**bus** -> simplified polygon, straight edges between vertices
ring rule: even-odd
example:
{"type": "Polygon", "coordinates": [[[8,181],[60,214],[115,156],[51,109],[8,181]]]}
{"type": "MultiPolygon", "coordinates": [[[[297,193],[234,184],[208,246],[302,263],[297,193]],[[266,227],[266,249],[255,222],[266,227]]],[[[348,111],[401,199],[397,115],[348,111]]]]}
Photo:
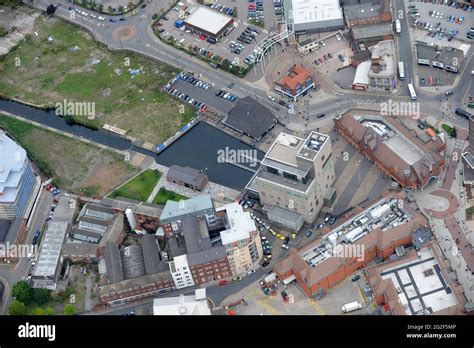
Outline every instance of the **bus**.
{"type": "Polygon", "coordinates": [[[416,100],[417,98],[413,85],[413,84],[409,83],[408,86],[408,87],[410,94],[412,100],[416,100]]]}
{"type": "Polygon", "coordinates": [[[398,66],[399,76],[400,80],[404,80],[405,76],[404,71],[404,65],[402,61],[400,61],[399,63],[398,61],[398,66]]]}
{"type": "Polygon", "coordinates": [[[396,32],[399,36],[401,33],[401,23],[399,19],[397,19],[395,23],[396,32]]]}
{"type": "Polygon", "coordinates": [[[462,117],[466,119],[469,119],[471,116],[471,114],[460,108],[456,108],[455,110],[455,114],[462,117]]]}

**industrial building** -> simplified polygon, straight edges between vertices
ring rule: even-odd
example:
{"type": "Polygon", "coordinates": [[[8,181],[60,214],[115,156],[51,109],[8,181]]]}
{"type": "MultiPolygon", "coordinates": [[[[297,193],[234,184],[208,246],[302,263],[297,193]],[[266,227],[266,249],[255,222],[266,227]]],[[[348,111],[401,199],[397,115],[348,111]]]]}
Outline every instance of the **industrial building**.
{"type": "Polygon", "coordinates": [[[212,38],[217,41],[230,26],[234,25],[234,19],[231,17],[218,11],[216,11],[206,6],[197,6],[191,11],[189,16],[185,19],[184,23],[186,28],[199,35],[203,35],[208,38],[212,38]]]}
{"type": "Polygon", "coordinates": [[[296,102],[298,98],[307,94],[307,92],[315,87],[314,81],[312,76],[310,72],[301,65],[295,65],[290,68],[289,72],[278,81],[274,85],[274,90],[280,93],[282,93],[282,97],[287,97],[296,102]]]}
{"type": "Polygon", "coordinates": [[[414,190],[419,189],[427,185],[429,181],[438,177],[441,173],[445,165],[444,154],[445,144],[442,138],[434,133],[430,128],[421,130],[417,126],[417,121],[412,117],[397,117],[398,115],[409,116],[410,112],[417,112],[408,108],[404,110],[388,110],[388,115],[367,111],[360,111],[348,112],[335,118],[335,128],[344,138],[380,169],[383,173],[397,182],[401,187],[414,190]]]}
{"type": "Polygon", "coordinates": [[[208,177],[204,173],[193,168],[187,167],[182,167],[177,165],[173,165],[168,169],[167,176],[167,180],[176,184],[192,189],[196,191],[202,191],[206,186],[208,182],[208,177]]]}
{"type": "Polygon", "coordinates": [[[73,229],[72,234],[73,239],[79,240],[92,243],[98,243],[112,224],[114,219],[114,213],[113,209],[102,205],[91,203],[86,203],[79,214],[77,220],[77,227],[73,229]]]}
{"type": "Polygon", "coordinates": [[[336,227],[322,237],[309,243],[298,249],[290,249],[288,257],[276,263],[273,269],[285,285],[295,280],[300,288],[310,297],[318,295],[343,280],[358,269],[377,257],[383,260],[391,256],[399,246],[412,244],[412,234],[418,227],[427,225],[427,220],[413,208],[403,201],[401,197],[384,197],[367,208],[357,207],[350,216],[341,220],[336,227]]]}
{"type": "Polygon", "coordinates": [[[369,284],[372,286],[375,301],[384,307],[386,311],[393,315],[462,315],[464,311],[465,298],[464,298],[462,286],[453,282],[454,275],[448,261],[443,255],[438,245],[434,243],[430,243],[419,250],[411,250],[409,254],[402,258],[376,266],[367,270],[369,284]]]}
{"type": "Polygon", "coordinates": [[[70,229],[70,224],[66,221],[56,221],[54,222],[50,222],[44,234],[38,258],[34,269],[32,275],[31,281],[34,288],[44,288],[55,291],[63,263],[63,258],[61,254],[61,251],[63,244],[70,229]]]}
{"type": "Polygon", "coordinates": [[[238,99],[237,104],[229,112],[227,116],[223,119],[222,123],[227,126],[259,142],[277,123],[277,118],[268,108],[249,96],[243,97],[245,98],[238,99]]]}
{"type": "Polygon", "coordinates": [[[294,32],[296,36],[300,35],[333,31],[344,28],[344,24],[343,13],[338,0],[285,0],[285,19],[287,24],[294,32]]]}
{"type": "Polygon", "coordinates": [[[327,135],[313,131],[305,139],[285,133],[280,133],[262,160],[260,169],[247,186],[248,190],[258,195],[265,211],[269,212],[270,221],[298,231],[304,222],[313,223],[325,203],[325,197],[335,179],[335,173],[330,139],[327,135]],[[273,205],[282,209],[272,210],[273,205]],[[285,210],[297,214],[288,214],[285,210]]]}

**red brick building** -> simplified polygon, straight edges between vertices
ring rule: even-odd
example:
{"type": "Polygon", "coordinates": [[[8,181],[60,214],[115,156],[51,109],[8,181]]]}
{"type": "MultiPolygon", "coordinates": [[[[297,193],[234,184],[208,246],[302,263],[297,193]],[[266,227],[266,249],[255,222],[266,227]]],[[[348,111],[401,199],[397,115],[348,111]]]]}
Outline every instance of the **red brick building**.
{"type": "MultiPolygon", "coordinates": [[[[396,248],[403,245],[408,245],[412,243],[412,234],[418,227],[427,225],[427,219],[405,204],[403,209],[398,208],[398,200],[393,197],[387,197],[375,203],[365,210],[359,207],[346,219],[320,239],[314,241],[298,249],[290,249],[289,256],[275,265],[273,270],[284,282],[294,278],[301,289],[310,297],[322,290],[326,290],[344,279],[376,257],[385,259],[394,253],[396,248]],[[402,224],[383,228],[379,227],[373,228],[380,217],[376,217],[381,211],[385,211],[381,218],[401,216],[407,216],[402,224]],[[335,252],[338,247],[342,250],[360,250],[359,254],[355,253],[344,255],[340,255],[335,252]],[[360,226],[353,228],[354,224],[358,225],[360,221],[364,221],[360,226]]],[[[403,197],[402,194],[396,197],[403,197]]]]}
{"type": "Polygon", "coordinates": [[[430,180],[440,175],[445,165],[444,154],[445,145],[439,137],[433,137],[430,129],[420,130],[417,126],[417,122],[413,121],[413,117],[402,117],[380,116],[382,112],[376,113],[369,111],[357,111],[357,115],[352,111],[335,118],[335,128],[345,139],[374,164],[386,175],[391,177],[403,187],[415,190],[425,186],[430,180]]]}

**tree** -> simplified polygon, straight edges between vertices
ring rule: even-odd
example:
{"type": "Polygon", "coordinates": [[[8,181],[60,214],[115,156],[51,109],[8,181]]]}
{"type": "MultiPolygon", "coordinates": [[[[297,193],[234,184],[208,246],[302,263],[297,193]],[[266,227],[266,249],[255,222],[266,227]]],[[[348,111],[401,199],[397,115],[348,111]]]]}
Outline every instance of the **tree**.
{"type": "Polygon", "coordinates": [[[10,315],[25,315],[26,309],[26,307],[24,303],[20,301],[16,300],[14,300],[10,305],[8,309],[9,316],[10,315]]]}
{"type": "Polygon", "coordinates": [[[99,4],[97,7],[98,11],[102,13],[103,11],[104,5],[103,4],[99,4]]]}
{"type": "Polygon", "coordinates": [[[49,15],[53,15],[55,12],[57,8],[52,4],[51,4],[47,7],[46,12],[46,14],[49,15]]]}
{"type": "Polygon", "coordinates": [[[49,307],[45,308],[44,313],[45,311],[45,315],[55,315],[55,311],[52,307],[49,307]]]}
{"type": "Polygon", "coordinates": [[[108,7],[108,11],[107,9],[108,13],[111,13],[109,14],[113,13],[113,9],[112,6],[109,5],[108,7]]]}
{"type": "Polygon", "coordinates": [[[120,14],[123,14],[124,11],[124,7],[123,6],[119,6],[118,11],[120,14]]]}
{"type": "Polygon", "coordinates": [[[33,315],[45,315],[45,311],[41,308],[37,307],[39,308],[35,308],[32,312],[33,315]]]}
{"type": "Polygon", "coordinates": [[[66,304],[64,307],[64,315],[74,315],[76,311],[76,309],[75,305],[71,304],[66,304]]]}
{"type": "Polygon", "coordinates": [[[130,10],[134,8],[135,6],[135,4],[131,1],[129,1],[128,4],[128,10],[130,10]]]}
{"type": "Polygon", "coordinates": [[[24,303],[27,304],[31,301],[32,297],[32,293],[31,289],[28,284],[25,280],[23,280],[18,282],[13,285],[12,294],[13,297],[19,301],[24,303]]]}
{"type": "Polygon", "coordinates": [[[32,290],[33,294],[32,295],[33,301],[40,305],[47,303],[51,298],[49,290],[42,288],[37,288],[32,290]]]}

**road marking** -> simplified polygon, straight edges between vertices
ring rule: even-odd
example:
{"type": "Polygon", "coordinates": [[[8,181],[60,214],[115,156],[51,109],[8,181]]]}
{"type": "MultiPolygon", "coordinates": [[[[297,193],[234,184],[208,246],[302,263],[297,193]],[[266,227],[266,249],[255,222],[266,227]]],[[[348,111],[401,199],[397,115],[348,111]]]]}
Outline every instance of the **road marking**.
{"type": "Polygon", "coordinates": [[[308,299],[309,302],[311,306],[315,309],[317,314],[320,315],[325,315],[326,313],[326,312],[319,304],[316,300],[312,299],[308,299]]]}

